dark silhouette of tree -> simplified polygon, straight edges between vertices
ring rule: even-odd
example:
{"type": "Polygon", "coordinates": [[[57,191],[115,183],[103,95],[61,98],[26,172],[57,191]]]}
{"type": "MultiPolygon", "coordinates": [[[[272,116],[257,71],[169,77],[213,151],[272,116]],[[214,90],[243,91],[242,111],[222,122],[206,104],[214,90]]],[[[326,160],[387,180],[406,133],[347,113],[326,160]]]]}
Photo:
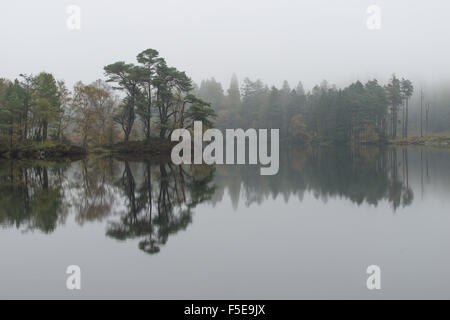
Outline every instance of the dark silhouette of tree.
{"type": "Polygon", "coordinates": [[[122,109],[115,118],[115,120],[121,127],[124,132],[124,141],[128,142],[135,120],[135,111],[138,100],[141,93],[139,88],[139,84],[141,80],[141,69],[132,64],[127,64],[121,61],[104,67],[105,75],[108,77],[107,82],[113,82],[118,85],[114,88],[125,92],[126,97],[122,106],[122,109]]]}
{"type": "Polygon", "coordinates": [[[198,166],[202,169],[192,167],[189,172],[182,167],[163,163],[153,166],[148,160],[144,162],[144,180],[141,186],[137,186],[129,163],[125,161],[125,167],[121,180],[116,184],[121,186],[127,199],[127,210],[123,213],[119,222],[110,222],[107,231],[107,235],[119,240],[134,238],[141,238],[139,249],[151,254],[159,252],[161,247],[167,243],[169,236],[185,229],[192,221],[193,209],[199,204],[210,199],[216,188],[211,184],[213,179],[213,168],[206,166],[198,166]],[[151,177],[155,175],[157,176],[156,180],[151,177]]]}

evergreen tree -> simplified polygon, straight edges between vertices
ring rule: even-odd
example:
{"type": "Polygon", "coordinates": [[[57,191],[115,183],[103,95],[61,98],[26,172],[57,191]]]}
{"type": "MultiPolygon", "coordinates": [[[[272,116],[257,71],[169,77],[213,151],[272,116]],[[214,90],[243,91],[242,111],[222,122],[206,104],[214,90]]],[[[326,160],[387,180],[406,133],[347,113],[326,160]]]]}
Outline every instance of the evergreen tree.
{"type": "Polygon", "coordinates": [[[402,96],[404,100],[405,104],[403,124],[403,128],[402,137],[407,139],[408,135],[408,131],[409,111],[409,101],[414,91],[414,88],[411,81],[402,78],[401,85],[402,96]]]}
{"type": "Polygon", "coordinates": [[[237,77],[236,74],[233,74],[231,79],[229,88],[227,92],[228,93],[227,98],[227,104],[228,108],[235,110],[238,110],[241,104],[241,95],[239,87],[239,82],[237,77]]]}
{"type": "Polygon", "coordinates": [[[391,108],[391,115],[390,113],[391,121],[391,138],[397,138],[398,116],[398,109],[401,104],[403,100],[401,89],[401,83],[399,79],[394,74],[391,79],[389,84],[386,87],[387,95],[391,108]]]}
{"type": "Polygon", "coordinates": [[[152,49],[148,49],[137,55],[137,60],[140,64],[141,76],[139,83],[142,91],[142,99],[140,103],[138,103],[137,112],[141,119],[144,126],[144,133],[147,140],[149,140],[151,135],[151,123],[152,113],[154,106],[154,83],[158,65],[164,62],[163,58],[159,57],[159,51],[152,49]]]}
{"type": "Polygon", "coordinates": [[[118,86],[113,88],[124,91],[126,95],[122,108],[116,116],[115,121],[120,124],[124,133],[124,141],[128,142],[135,120],[136,113],[135,111],[141,92],[139,86],[140,82],[142,79],[142,70],[132,64],[127,64],[121,61],[104,67],[105,74],[108,77],[107,82],[112,82],[117,83],[118,86]]]}
{"type": "Polygon", "coordinates": [[[198,97],[210,103],[214,110],[218,111],[223,110],[226,106],[224,92],[221,84],[213,78],[205,80],[202,81],[198,91],[198,97]]]}
{"type": "Polygon", "coordinates": [[[34,111],[33,112],[37,119],[38,123],[38,128],[37,137],[46,142],[48,135],[48,129],[51,124],[58,119],[60,104],[58,94],[58,89],[56,81],[53,75],[45,72],[42,72],[33,79],[33,90],[32,95],[34,111]]]}

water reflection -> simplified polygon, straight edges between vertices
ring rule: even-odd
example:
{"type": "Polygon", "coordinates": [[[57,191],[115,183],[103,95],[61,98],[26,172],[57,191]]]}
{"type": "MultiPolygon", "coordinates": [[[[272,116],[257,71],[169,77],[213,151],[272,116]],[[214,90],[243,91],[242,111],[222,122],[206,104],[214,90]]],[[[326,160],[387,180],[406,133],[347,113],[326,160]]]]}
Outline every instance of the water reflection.
{"type": "Polygon", "coordinates": [[[218,167],[218,191],[216,201],[220,201],[224,192],[223,188],[228,188],[235,208],[237,208],[241,193],[244,193],[245,205],[249,206],[253,203],[261,204],[267,198],[282,195],[286,202],[293,196],[297,196],[301,201],[305,192],[311,192],[318,199],[325,201],[331,197],[346,198],[359,205],[366,203],[377,206],[380,201],[388,201],[395,212],[400,207],[408,206],[412,203],[414,196],[413,192],[408,183],[409,168],[407,151],[400,149],[382,149],[375,147],[367,147],[356,150],[350,150],[346,148],[323,147],[312,149],[286,149],[282,154],[279,174],[274,177],[260,176],[255,167],[218,167]]]}
{"type": "Polygon", "coordinates": [[[214,192],[215,188],[212,184],[214,167],[208,166],[192,166],[188,168],[181,166],[174,166],[170,164],[160,164],[153,167],[149,160],[142,162],[143,179],[140,183],[136,181],[128,161],[124,161],[124,168],[122,176],[115,184],[122,190],[125,197],[125,209],[120,214],[120,222],[108,222],[107,236],[120,240],[135,238],[140,238],[139,249],[151,254],[159,252],[162,245],[166,244],[169,236],[185,229],[192,221],[193,209],[199,204],[209,199],[214,192]]]}
{"type": "Polygon", "coordinates": [[[8,162],[3,162],[0,167],[0,223],[4,226],[8,226],[20,228],[25,231],[38,229],[45,233],[50,233],[55,230],[58,222],[64,223],[64,221],[67,216],[67,207],[62,205],[64,201],[63,192],[63,183],[66,179],[64,172],[68,169],[68,164],[62,164],[39,162],[23,162],[17,163],[10,161],[8,162]]]}
{"type": "Polygon", "coordinates": [[[410,175],[420,173],[422,192],[424,180],[430,179],[437,162],[444,157],[448,161],[448,155],[421,150],[401,149],[383,149],[368,147],[355,150],[340,148],[323,147],[304,149],[288,148],[281,153],[280,170],[278,176],[259,176],[259,166],[177,166],[151,159],[131,160],[92,157],[77,161],[46,162],[40,161],[0,161],[0,224],[5,228],[16,228],[23,232],[36,231],[51,233],[72,214],[79,225],[97,221],[104,221],[106,225],[106,236],[121,241],[136,239],[140,250],[150,254],[158,253],[172,235],[187,228],[192,221],[196,205],[207,203],[212,206],[222,201],[228,192],[235,209],[244,205],[261,204],[267,199],[282,196],[287,202],[292,197],[302,199],[305,193],[310,193],[322,201],[336,197],[349,200],[358,205],[365,203],[376,207],[382,201],[389,202],[393,211],[411,205],[414,200],[414,192],[410,185],[410,175]]]}

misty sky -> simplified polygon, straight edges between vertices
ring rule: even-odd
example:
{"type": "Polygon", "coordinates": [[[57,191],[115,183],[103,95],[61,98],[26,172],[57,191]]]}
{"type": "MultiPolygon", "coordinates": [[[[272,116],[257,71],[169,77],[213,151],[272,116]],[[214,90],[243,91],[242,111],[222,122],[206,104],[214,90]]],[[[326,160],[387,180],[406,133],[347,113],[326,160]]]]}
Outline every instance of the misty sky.
{"type": "Polygon", "coordinates": [[[200,0],[128,1],[86,0],[0,0],[0,76],[12,79],[23,73],[53,72],[57,79],[65,79],[70,86],[79,80],[88,83],[103,77],[103,66],[119,60],[134,62],[136,54],[147,48],[156,48],[169,64],[187,72],[197,82],[213,76],[227,87],[232,73],[236,72],[240,80],[248,77],[279,86],[285,78],[293,87],[300,79],[307,89],[324,79],[338,84],[353,80],[377,77],[384,81],[393,71],[400,76],[431,81],[450,78],[450,0],[390,0],[386,1],[346,0],[277,1],[259,0],[244,1],[200,0]],[[66,25],[67,18],[66,7],[73,3],[81,8],[81,30],[70,31],[66,25]],[[368,5],[377,5],[382,9],[381,30],[369,30],[366,25],[368,5]]]}

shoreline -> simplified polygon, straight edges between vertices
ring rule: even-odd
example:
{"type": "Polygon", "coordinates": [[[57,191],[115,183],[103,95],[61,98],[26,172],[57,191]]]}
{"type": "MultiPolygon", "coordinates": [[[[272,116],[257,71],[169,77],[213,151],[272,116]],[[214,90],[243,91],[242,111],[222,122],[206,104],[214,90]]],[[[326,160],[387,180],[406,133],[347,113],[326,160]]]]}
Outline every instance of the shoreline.
{"type": "MultiPolygon", "coordinates": [[[[139,141],[121,142],[113,145],[85,148],[75,145],[53,142],[24,144],[15,146],[11,149],[8,147],[0,146],[0,159],[23,160],[50,160],[60,158],[81,158],[90,155],[108,155],[120,157],[157,157],[164,158],[169,157],[172,149],[177,143],[169,140],[158,138],[154,138],[147,142],[139,141]]],[[[410,137],[407,139],[392,139],[381,141],[361,141],[360,146],[418,146],[429,147],[450,148],[450,136],[438,135],[427,137],[410,137]]],[[[321,141],[323,142],[309,143],[312,147],[329,146],[338,145],[329,142],[321,141]]],[[[297,145],[293,142],[292,145],[297,145]]]]}
{"type": "Polygon", "coordinates": [[[0,158],[5,159],[20,160],[24,159],[47,160],[58,158],[83,157],[89,152],[86,149],[79,146],[68,144],[53,142],[46,142],[42,143],[27,143],[14,145],[11,149],[10,147],[0,146],[0,158]]]}
{"type": "Polygon", "coordinates": [[[440,135],[434,135],[436,136],[422,137],[417,136],[404,139],[389,140],[388,143],[389,145],[406,146],[419,146],[442,147],[450,147],[450,136],[440,135]]]}

